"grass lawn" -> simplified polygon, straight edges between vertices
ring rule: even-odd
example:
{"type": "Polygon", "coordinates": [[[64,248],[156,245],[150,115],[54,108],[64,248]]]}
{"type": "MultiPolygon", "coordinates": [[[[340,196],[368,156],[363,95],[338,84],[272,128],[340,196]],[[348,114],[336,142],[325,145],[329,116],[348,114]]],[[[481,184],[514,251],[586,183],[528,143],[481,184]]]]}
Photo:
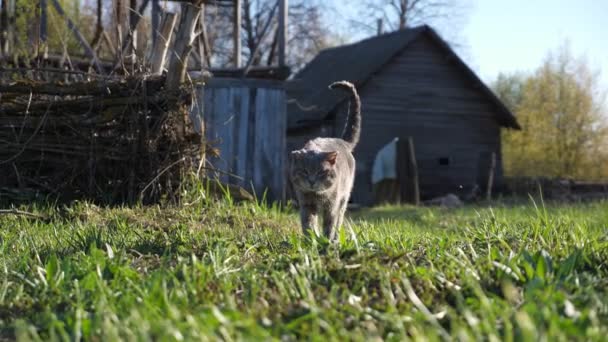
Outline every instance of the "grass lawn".
{"type": "Polygon", "coordinates": [[[565,206],[528,204],[517,206],[467,207],[461,209],[386,207],[353,213],[338,245],[330,245],[322,239],[312,241],[301,238],[295,212],[251,204],[234,204],[229,200],[220,201],[204,200],[202,196],[177,208],[173,207],[102,208],[82,203],[69,206],[32,206],[20,208],[49,216],[47,220],[0,214],[0,339],[47,340],[146,340],[257,340],[261,339],[292,340],[487,340],[607,340],[608,334],[608,202],[565,206]]]}

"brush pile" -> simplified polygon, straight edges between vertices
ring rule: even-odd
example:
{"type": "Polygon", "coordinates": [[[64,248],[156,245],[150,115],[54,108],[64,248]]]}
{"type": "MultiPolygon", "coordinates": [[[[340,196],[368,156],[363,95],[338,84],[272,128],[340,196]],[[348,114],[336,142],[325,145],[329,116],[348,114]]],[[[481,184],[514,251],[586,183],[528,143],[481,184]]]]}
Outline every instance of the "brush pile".
{"type": "Polygon", "coordinates": [[[181,87],[176,90],[165,89],[165,76],[132,76],[125,78],[106,78],[93,81],[72,83],[24,81],[0,84],[0,176],[0,200],[31,200],[33,196],[50,196],[64,200],[83,198],[103,203],[153,202],[164,196],[173,196],[182,176],[199,162],[202,140],[187,121],[191,102],[191,90],[181,87]]]}

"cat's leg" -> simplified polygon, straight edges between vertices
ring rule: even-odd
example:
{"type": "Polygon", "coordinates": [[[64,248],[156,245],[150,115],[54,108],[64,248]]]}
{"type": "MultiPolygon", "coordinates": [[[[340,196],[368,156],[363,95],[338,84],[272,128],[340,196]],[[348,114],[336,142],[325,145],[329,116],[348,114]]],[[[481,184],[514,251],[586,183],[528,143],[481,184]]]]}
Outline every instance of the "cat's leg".
{"type": "Polygon", "coordinates": [[[300,215],[303,234],[307,236],[312,232],[317,235],[317,220],[318,222],[317,213],[317,208],[312,205],[303,205],[300,210],[300,215]]]}
{"type": "Polygon", "coordinates": [[[339,216],[339,209],[338,205],[334,205],[336,206],[324,208],[323,213],[323,233],[330,241],[334,241],[336,238],[336,229],[338,224],[339,216]]]}
{"type": "Polygon", "coordinates": [[[348,199],[347,197],[343,197],[339,204],[338,211],[338,217],[337,221],[336,228],[339,229],[342,227],[344,217],[347,207],[348,199]]]}

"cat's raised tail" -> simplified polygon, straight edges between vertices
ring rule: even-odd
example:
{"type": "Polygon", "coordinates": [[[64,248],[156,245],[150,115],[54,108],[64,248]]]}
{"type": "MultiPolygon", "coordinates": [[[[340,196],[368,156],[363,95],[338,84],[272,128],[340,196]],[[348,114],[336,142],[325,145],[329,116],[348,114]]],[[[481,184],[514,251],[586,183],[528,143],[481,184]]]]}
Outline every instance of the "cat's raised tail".
{"type": "Polygon", "coordinates": [[[346,123],[342,136],[342,139],[351,144],[351,150],[356,146],[360,138],[361,124],[361,104],[359,96],[355,87],[353,84],[347,81],[338,81],[329,85],[330,90],[339,88],[351,93],[352,97],[350,104],[349,114],[346,123]]]}

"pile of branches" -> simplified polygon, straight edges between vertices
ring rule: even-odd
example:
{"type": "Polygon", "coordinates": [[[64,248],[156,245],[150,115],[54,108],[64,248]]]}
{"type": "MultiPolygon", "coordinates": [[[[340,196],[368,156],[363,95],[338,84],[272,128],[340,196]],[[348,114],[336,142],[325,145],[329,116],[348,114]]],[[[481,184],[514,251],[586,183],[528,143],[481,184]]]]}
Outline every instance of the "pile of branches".
{"type": "Polygon", "coordinates": [[[191,90],[186,87],[165,89],[165,76],[136,76],[127,78],[105,79],[70,84],[26,81],[0,84],[0,175],[0,199],[17,200],[25,194],[48,196],[65,200],[84,198],[104,203],[147,202],[157,201],[161,196],[173,196],[182,176],[196,165],[200,159],[202,140],[187,121],[191,102],[191,90]]]}

